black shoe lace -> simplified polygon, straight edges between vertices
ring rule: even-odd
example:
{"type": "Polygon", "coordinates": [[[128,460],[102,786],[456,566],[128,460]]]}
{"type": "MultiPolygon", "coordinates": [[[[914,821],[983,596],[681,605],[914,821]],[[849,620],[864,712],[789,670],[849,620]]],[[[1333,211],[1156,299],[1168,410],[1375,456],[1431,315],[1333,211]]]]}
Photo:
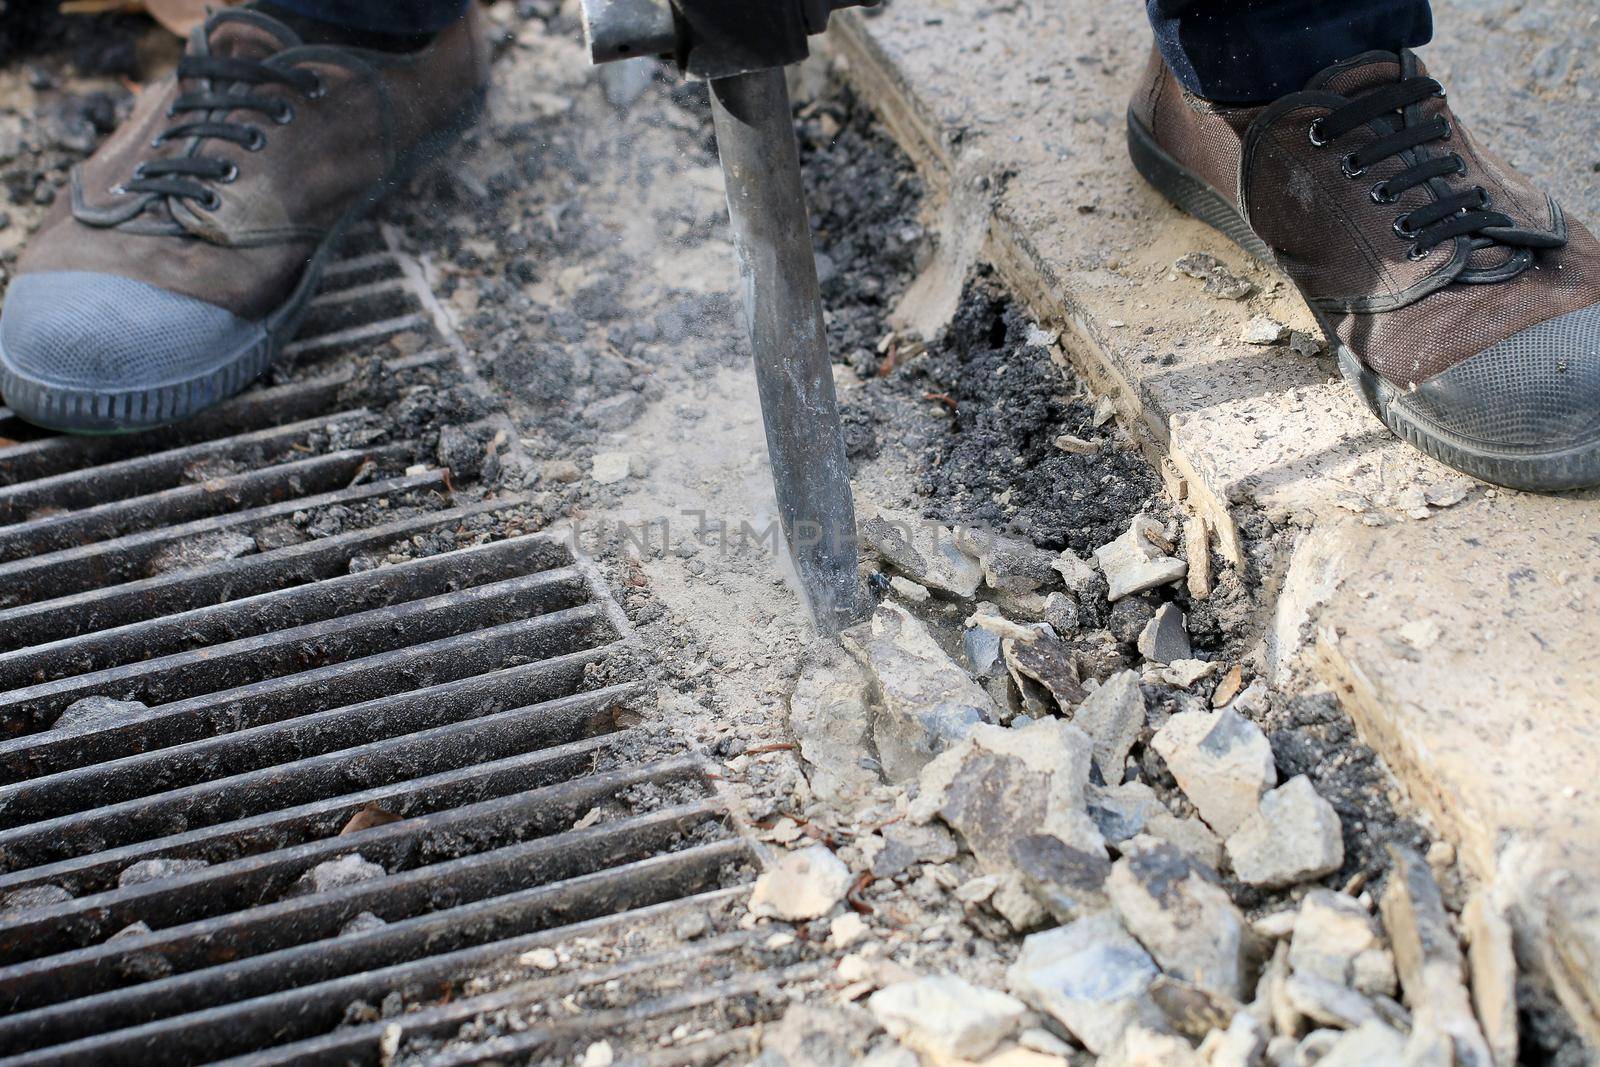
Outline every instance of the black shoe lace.
{"type": "MultiPolygon", "coordinates": [[[[210,56],[185,56],[176,70],[179,81],[198,80],[208,83],[209,89],[179,94],[166,113],[170,120],[189,114],[253,112],[266,116],[280,126],[294,121],[293,103],[282,97],[232,92],[233,86],[280,84],[297,90],[309,99],[318,99],[326,92],[321,78],[307,68],[277,68],[260,61],[210,56]]],[[[150,160],[139,163],[131,180],[116,187],[118,193],[146,193],[192,200],[211,212],[221,206],[220,194],[205,182],[230,183],[239,176],[236,162],[193,154],[181,157],[150,160]]],[[[205,118],[174,124],[154,138],[151,147],[158,148],[167,141],[193,137],[230,141],[254,152],[264,147],[268,136],[261,127],[237,121],[205,118]]]]}
{"type": "MultiPolygon", "coordinates": [[[[1445,96],[1444,87],[1432,77],[1414,76],[1364,94],[1312,123],[1309,133],[1312,144],[1323,148],[1374,120],[1389,117],[1393,131],[1341,158],[1342,171],[1350,180],[1360,179],[1372,166],[1434,142],[1448,142],[1453,135],[1449,118],[1439,114],[1422,121],[1414,121],[1412,109],[1431,98],[1445,96]]],[[[1497,244],[1532,245],[1514,233],[1490,231],[1515,231],[1517,223],[1507,215],[1493,210],[1491,195],[1479,185],[1460,191],[1446,184],[1433,203],[1398,216],[1392,227],[1397,238],[1412,243],[1407,256],[1419,261],[1440,245],[1461,236],[1473,237],[1473,250],[1497,244]]],[[[1468,173],[1467,164],[1457,152],[1434,156],[1424,151],[1412,156],[1419,161],[1397,174],[1372,186],[1371,199],[1378,204],[1395,204],[1407,190],[1468,173]]]]}

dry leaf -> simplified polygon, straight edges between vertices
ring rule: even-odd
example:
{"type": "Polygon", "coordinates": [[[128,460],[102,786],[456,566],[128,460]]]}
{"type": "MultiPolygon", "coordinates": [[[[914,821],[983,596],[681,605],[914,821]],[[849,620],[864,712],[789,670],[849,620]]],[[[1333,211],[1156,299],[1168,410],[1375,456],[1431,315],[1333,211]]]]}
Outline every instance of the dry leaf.
{"type": "Polygon", "coordinates": [[[230,6],[233,0],[62,0],[60,7],[64,14],[96,14],[145,12],[175,34],[185,37],[205,19],[210,9],[230,6]]]}
{"type": "Polygon", "coordinates": [[[340,831],[339,836],[347,835],[366,829],[400,821],[401,817],[385,810],[374,806],[369,806],[357,812],[351,817],[340,831]]]}

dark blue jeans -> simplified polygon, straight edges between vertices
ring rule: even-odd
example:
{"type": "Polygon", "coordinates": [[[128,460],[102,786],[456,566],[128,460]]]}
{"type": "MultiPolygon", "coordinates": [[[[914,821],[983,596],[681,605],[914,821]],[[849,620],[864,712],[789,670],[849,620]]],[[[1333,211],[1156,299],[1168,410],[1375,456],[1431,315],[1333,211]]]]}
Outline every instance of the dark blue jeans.
{"type": "MultiPolygon", "coordinates": [[[[1162,54],[1183,86],[1208,99],[1231,102],[1263,102],[1302,88],[1311,75],[1334,62],[1376,49],[1394,50],[1426,44],[1432,35],[1430,0],[1145,0],[1162,54]]],[[[434,32],[460,16],[468,0],[275,0],[279,5],[313,17],[369,31],[409,34],[434,32]]]]}
{"type": "Polygon", "coordinates": [[[1184,87],[1209,100],[1241,103],[1264,102],[1301,89],[1315,73],[1336,62],[1373,50],[1395,51],[1428,43],[1433,27],[1429,0],[1146,0],[1149,14],[1162,55],[1184,87]]]}

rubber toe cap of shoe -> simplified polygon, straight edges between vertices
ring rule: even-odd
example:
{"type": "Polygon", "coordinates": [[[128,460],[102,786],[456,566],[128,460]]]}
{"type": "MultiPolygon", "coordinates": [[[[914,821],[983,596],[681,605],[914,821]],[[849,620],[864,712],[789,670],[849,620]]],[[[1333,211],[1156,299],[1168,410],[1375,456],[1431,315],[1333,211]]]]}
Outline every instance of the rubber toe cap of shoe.
{"type": "Polygon", "coordinates": [[[12,281],[0,318],[0,387],[8,404],[24,417],[60,428],[119,429],[122,422],[148,423],[185,416],[231,391],[225,381],[244,353],[263,344],[264,330],[223,308],[132,279],[103,273],[63,271],[25,274],[12,281]]]}
{"type": "Polygon", "coordinates": [[[1400,403],[1416,417],[1473,448],[1514,455],[1548,455],[1600,447],[1600,304],[1534,325],[1482,351],[1403,394],[1400,403]]]}

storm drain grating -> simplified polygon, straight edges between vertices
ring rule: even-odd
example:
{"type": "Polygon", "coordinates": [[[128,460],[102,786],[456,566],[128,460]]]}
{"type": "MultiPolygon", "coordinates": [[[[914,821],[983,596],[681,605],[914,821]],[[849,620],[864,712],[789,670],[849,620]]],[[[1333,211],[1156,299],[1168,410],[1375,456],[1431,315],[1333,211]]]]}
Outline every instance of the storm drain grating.
{"type": "MultiPolygon", "coordinates": [[[[560,539],[529,531],[525,502],[454,477],[366,405],[341,352],[431,322],[404,260],[376,233],[340,263],[297,350],[321,375],[250,393],[188,424],[121,440],[38,436],[0,411],[0,584],[0,1055],[8,1063],[380,1062],[402,1034],[447,1037],[465,1022],[528,1000],[517,988],[457,998],[462,982],[556,934],[654,914],[686,899],[711,903],[741,894],[753,862],[698,758],[642,725],[626,621],[597,574],[560,539]],[[439,1002],[390,1023],[350,1011],[394,994],[439,1002]]],[[[684,1013],[774,981],[729,963],[724,985],[663,995],[651,1010],[684,1013]]],[[[461,373],[447,349],[391,361],[384,374],[461,373]]],[[[559,1025],[509,1039],[529,1054],[562,1041],[559,1025]]],[[[696,960],[739,959],[738,934],[693,950],[696,960]]]]}

